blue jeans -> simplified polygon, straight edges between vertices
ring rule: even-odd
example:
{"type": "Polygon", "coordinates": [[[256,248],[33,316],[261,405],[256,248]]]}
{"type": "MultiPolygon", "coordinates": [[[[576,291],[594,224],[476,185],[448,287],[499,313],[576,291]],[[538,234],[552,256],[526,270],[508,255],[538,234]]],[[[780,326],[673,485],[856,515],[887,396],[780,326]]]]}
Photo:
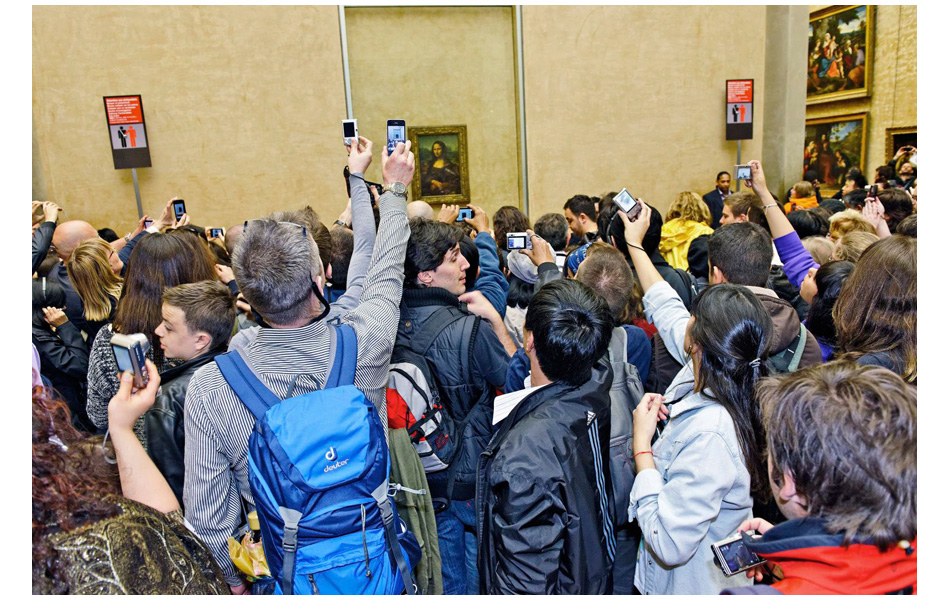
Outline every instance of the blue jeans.
{"type": "Polygon", "coordinates": [[[457,500],[451,502],[449,508],[436,515],[436,521],[442,565],[443,593],[447,595],[478,595],[477,544],[475,532],[475,499],[464,501],[457,500]]]}

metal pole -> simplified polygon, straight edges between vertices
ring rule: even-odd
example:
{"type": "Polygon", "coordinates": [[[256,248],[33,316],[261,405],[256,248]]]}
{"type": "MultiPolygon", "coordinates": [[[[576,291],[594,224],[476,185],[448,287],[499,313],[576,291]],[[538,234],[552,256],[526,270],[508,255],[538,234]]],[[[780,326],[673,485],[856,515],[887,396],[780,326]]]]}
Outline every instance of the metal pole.
{"type": "MultiPolygon", "coordinates": [[[[741,139],[737,141],[737,154],[736,165],[743,164],[741,160],[741,139]]],[[[735,181],[735,190],[733,191],[739,192],[739,181],[737,178],[735,181]]]]}
{"type": "Polygon", "coordinates": [[[520,131],[522,188],[521,209],[526,215],[530,215],[528,199],[527,148],[526,121],[525,82],[525,68],[524,59],[522,5],[515,6],[517,44],[516,45],[518,76],[520,127],[520,131]]]}
{"type": "Polygon", "coordinates": [[[136,168],[131,169],[133,180],[133,184],[136,200],[139,220],[141,220],[144,214],[142,205],[140,192],[137,175],[136,168]]]}
{"type": "Polygon", "coordinates": [[[346,110],[348,119],[353,119],[353,111],[349,68],[348,63],[347,37],[346,32],[345,7],[339,4],[339,24],[340,28],[344,83],[346,110]]]}

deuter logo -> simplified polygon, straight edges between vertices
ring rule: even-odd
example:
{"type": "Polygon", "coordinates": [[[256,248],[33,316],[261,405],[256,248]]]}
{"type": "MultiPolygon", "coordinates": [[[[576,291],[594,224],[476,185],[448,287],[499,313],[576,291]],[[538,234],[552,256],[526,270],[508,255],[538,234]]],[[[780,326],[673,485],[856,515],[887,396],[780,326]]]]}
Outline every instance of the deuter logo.
{"type": "MultiPolygon", "coordinates": [[[[340,468],[344,466],[348,463],[348,459],[345,460],[336,462],[337,463],[329,465],[323,470],[327,473],[336,469],[340,468]]],[[[325,455],[326,459],[330,461],[335,461],[337,457],[337,453],[332,446],[329,451],[325,455]]]]}

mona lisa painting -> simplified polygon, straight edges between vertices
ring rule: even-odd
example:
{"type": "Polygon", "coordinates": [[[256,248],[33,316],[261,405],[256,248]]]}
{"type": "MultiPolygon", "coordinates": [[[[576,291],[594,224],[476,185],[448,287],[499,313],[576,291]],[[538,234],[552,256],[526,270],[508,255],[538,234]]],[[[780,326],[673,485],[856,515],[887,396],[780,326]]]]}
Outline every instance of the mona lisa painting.
{"type": "Polygon", "coordinates": [[[467,204],[470,198],[468,175],[466,125],[454,125],[437,127],[409,127],[408,136],[412,143],[412,148],[416,155],[416,170],[413,182],[413,197],[430,203],[467,204]]]}

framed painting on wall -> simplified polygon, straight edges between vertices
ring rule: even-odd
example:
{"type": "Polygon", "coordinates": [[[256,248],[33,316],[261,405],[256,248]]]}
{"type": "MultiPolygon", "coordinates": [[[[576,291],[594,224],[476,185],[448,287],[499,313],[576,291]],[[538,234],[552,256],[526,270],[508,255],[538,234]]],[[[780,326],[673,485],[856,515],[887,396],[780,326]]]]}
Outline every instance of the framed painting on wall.
{"type": "Polygon", "coordinates": [[[872,70],[874,6],[869,5],[853,6],[835,6],[812,13],[809,22],[807,89],[806,103],[810,105],[845,99],[866,97],[870,95],[870,82],[872,70]]]}
{"type": "MultiPolygon", "coordinates": [[[[892,160],[899,149],[907,146],[911,146],[917,149],[917,126],[903,127],[887,128],[885,131],[885,151],[884,164],[892,160]]],[[[899,169],[907,156],[899,158],[896,169],[899,169]]]]}
{"type": "Polygon", "coordinates": [[[412,187],[414,199],[434,203],[457,204],[466,204],[470,201],[467,143],[467,132],[465,124],[433,127],[410,127],[407,132],[416,158],[416,169],[412,187]]]}
{"type": "Polygon", "coordinates": [[[803,171],[814,170],[818,175],[822,197],[830,197],[843,187],[846,174],[854,166],[858,166],[865,174],[866,113],[806,120],[803,171]]]}

